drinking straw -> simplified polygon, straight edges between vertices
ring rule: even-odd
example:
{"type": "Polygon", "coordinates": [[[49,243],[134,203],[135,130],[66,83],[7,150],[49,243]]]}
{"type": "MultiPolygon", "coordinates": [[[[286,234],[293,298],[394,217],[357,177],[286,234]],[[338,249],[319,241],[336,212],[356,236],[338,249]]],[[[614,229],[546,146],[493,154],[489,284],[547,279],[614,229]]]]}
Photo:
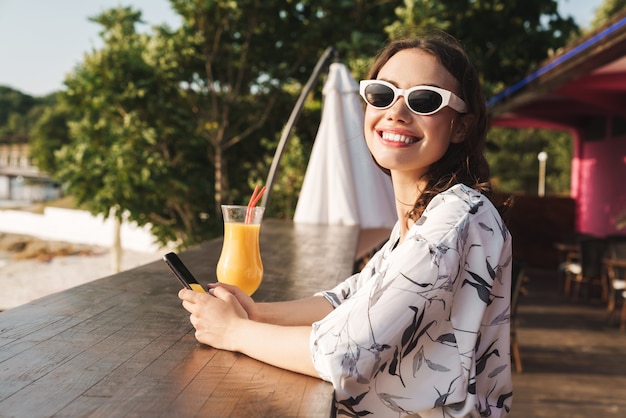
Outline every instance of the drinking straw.
{"type": "Polygon", "coordinates": [[[266,188],[264,185],[259,192],[259,185],[256,185],[249,202],[247,208],[245,222],[247,224],[251,223],[253,215],[253,210],[256,205],[262,196],[266,188]]]}

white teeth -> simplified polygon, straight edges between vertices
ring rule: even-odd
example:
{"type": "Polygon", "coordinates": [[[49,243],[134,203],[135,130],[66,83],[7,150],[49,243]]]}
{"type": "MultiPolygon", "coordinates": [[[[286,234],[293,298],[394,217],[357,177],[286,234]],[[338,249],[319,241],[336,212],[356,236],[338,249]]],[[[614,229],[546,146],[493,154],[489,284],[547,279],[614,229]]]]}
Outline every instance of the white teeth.
{"type": "Polygon", "coordinates": [[[382,136],[383,139],[395,142],[401,142],[406,144],[410,144],[418,141],[417,140],[416,138],[415,138],[403,135],[385,132],[384,133],[383,131],[382,136]]]}

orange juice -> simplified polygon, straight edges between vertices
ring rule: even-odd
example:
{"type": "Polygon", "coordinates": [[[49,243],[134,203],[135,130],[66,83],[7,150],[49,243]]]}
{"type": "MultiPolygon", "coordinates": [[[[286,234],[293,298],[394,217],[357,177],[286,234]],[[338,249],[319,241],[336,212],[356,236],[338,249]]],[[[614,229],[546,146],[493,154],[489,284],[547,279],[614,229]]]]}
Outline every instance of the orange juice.
{"type": "Polygon", "coordinates": [[[263,267],[260,254],[259,241],[260,224],[248,224],[237,222],[224,222],[224,242],[221,254],[218,262],[216,274],[219,282],[237,286],[247,294],[250,295],[256,291],[261,283],[263,272],[263,267]]]}

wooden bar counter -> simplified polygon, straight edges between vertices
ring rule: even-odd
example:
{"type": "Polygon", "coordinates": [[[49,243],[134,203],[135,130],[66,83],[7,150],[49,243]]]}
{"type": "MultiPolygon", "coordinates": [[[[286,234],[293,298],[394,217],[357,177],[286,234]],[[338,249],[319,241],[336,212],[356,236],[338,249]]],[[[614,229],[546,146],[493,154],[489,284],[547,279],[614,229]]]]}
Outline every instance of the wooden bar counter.
{"type": "MultiPolygon", "coordinates": [[[[188,317],[177,296],[180,285],[161,260],[153,263],[39,299],[0,314],[0,416],[5,417],[239,417],[328,417],[331,411],[332,386],[320,380],[270,366],[239,354],[214,349],[196,342],[188,317]]],[[[316,291],[332,287],[351,273],[359,233],[357,227],[302,225],[267,219],[261,227],[261,249],[265,270],[264,281],[254,297],[258,301],[284,300],[309,296],[316,291]]],[[[182,253],[181,258],[202,283],[215,280],[215,269],[223,241],[219,238],[182,253]]]]}

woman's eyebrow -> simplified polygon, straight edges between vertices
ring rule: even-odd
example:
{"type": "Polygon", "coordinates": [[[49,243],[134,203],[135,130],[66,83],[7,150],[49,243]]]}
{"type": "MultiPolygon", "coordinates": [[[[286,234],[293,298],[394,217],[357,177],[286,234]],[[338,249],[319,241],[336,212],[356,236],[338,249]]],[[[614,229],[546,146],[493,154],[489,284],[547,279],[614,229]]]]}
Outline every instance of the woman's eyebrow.
{"type": "MultiPolygon", "coordinates": [[[[445,88],[439,85],[431,83],[419,83],[421,84],[416,84],[410,87],[423,86],[427,86],[440,88],[445,89],[445,88]]],[[[398,88],[399,88],[398,84],[395,81],[383,78],[377,78],[377,80],[385,81],[393,85],[398,88]]]]}

